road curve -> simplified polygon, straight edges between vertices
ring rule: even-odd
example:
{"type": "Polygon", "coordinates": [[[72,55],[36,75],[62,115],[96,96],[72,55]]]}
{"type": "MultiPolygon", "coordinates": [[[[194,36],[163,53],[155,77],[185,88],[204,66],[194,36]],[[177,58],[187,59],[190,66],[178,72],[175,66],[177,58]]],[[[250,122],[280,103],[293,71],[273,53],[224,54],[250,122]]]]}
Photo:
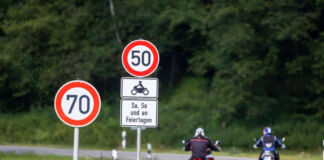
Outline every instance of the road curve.
{"type": "MultiPolygon", "coordinates": [[[[73,150],[71,149],[54,148],[40,147],[36,147],[14,146],[6,146],[0,145],[0,151],[4,153],[14,153],[19,154],[30,153],[40,155],[49,155],[68,156],[72,156],[73,154],[73,150]]],[[[101,150],[86,150],[82,149],[80,150],[79,151],[79,156],[82,157],[91,157],[102,158],[100,157],[107,158],[112,158],[112,154],[111,151],[101,150]]],[[[156,154],[152,154],[153,160],[188,160],[190,156],[191,155],[185,154],[176,154],[158,153],[154,153],[156,154]]],[[[118,151],[118,156],[119,160],[136,160],[136,152],[135,152],[118,151]]],[[[251,158],[230,157],[216,156],[215,156],[215,160],[255,160],[251,158]]],[[[142,158],[146,159],[146,153],[142,152],[141,154],[142,158]]]]}

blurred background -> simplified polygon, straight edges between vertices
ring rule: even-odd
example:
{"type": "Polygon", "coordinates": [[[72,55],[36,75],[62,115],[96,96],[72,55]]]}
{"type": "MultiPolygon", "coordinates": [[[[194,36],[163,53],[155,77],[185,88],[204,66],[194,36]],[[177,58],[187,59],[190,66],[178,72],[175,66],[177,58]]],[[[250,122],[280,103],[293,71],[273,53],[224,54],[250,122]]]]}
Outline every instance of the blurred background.
{"type": "Polygon", "coordinates": [[[102,110],[95,122],[88,126],[80,129],[80,146],[109,149],[120,145],[122,129],[127,131],[127,145],[136,148],[136,131],[120,127],[120,77],[129,76],[123,68],[121,61],[121,54],[124,48],[129,42],[141,38],[151,41],[160,52],[160,63],[158,69],[151,77],[158,77],[160,82],[159,111],[159,127],[142,131],[142,145],[149,141],[154,148],[182,150],[181,140],[193,136],[196,127],[203,127],[207,136],[213,140],[220,139],[224,148],[236,147],[242,150],[251,150],[254,137],[261,137],[264,126],[271,126],[277,138],[285,136],[288,150],[321,151],[324,132],[324,0],[166,0],[160,1],[138,0],[105,0],[99,1],[85,0],[0,0],[0,144],[45,145],[73,145],[73,128],[67,126],[60,121],[55,112],[53,105],[56,92],[65,82],[79,78],[93,84],[100,93],[102,101],[102,110]]]}

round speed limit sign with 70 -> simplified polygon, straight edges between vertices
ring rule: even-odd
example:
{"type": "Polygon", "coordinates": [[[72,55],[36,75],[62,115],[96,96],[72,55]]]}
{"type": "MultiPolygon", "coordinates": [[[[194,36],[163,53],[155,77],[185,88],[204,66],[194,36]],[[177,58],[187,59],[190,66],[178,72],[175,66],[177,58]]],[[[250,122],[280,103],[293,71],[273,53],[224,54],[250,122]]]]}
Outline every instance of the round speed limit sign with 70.
{"type": "Polygon", "coordinates": [[[159,61],[159,55],[158,51],[154,45],[150,42],[145,40],[135,40],[128,44],[125,48],[122,55],[122,63],[126,71],[130,74],[137,77],[144,77],[149,75],[153,73],[156,69],[158,65],[159,61]]]}
{"type": "Polygon", "coordinates": [[[56,94],[54,104],[56,112],[61,121],[68,125],[72,127],[82,127],[87,125],[93,122],[96,118],[100,112],[101,104],[100,96],[96,89],[90,84],[84,81],[78,80],[68,82],[61,87],[56,94]]]}

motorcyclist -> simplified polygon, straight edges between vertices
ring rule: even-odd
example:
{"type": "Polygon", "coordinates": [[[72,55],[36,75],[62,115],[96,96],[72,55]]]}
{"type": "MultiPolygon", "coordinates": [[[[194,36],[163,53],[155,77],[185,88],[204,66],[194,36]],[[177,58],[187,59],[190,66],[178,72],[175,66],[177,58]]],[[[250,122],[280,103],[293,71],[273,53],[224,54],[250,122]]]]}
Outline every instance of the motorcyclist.
{"type": "Polygon", "coordinates": [[[272,129],[268,126],[264,128],[263,133],[264,137],[263,135],[253,146],[254,148],[263,147],[261,154],[260,152],[259,160],[262,160],[262,156],[266,148],[265,145],[267,143],[272,143],[271,147],[269,148],[273,148],[273,153],[275,157],[275,160],[279,160],[280,159],[278,150],[275,148],[282,147],[280,148],[285,148],[285,145],[281,143],[281,142],[276,136],[272,135],[272,129]]]}
{"type": "Polygon", "coordinates": [[[139,84],[133,87],[136,89],[140,89],[145,87],[142,85],[142,81],[139,81],[139,84]]]}
{"type": "Polygon", "coordinates": [[[192,155],[190,159],[191,160],[206,160],[206,157],[208,148],[215,151],[219,151],[220,149],[219,147],[214,145],[211,141],[211,140],[206,137],[205,136],[204,130],[201,128],[197,128],[195,134],[195,136],[190,138],[185,145],[185,146],[184,150],[187,151],[192,150],[192,155]]]}

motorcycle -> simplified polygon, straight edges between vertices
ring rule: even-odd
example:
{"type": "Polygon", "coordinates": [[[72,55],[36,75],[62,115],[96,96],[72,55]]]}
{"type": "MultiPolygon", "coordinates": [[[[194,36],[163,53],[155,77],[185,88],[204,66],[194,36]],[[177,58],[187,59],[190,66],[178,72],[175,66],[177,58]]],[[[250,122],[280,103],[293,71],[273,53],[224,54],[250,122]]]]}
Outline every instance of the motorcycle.
{"type": "MultiPolygon", "coordinates": [[[[214,158],[212,154],[212,151],[209,147],[207,150],[205,159],[208,160],[214,160],[214,158]]],[[[222,148],[217,145],[220,145],[221,143],[222,142],[218,140],[216,141],[215,142],[215,147],[216,145],[220,151],[221,149],[222,148]]],[[[182,140],[183,145],[185,146],[188,142],[189,141],[182,140]]],[[[202,160],[200,158],[196,159],[198,158],[194,158],[193,160],[202,160]]],[[[185,147],[183,147],[183,150],[185,150],[185,147]]]]}
{"type": "Polygon", "coordinates": [[[148,95],[149,94],[149,90],[146,88],[139,88],[135,87],[131,90],[131,93],[132,95],[136,95],[138,93],[143,93],[144,95],[148,95]]]}
{"type": "MultiPolygon", "coordinates": [[[[275,148],[274,143],[265,143],[263,147],[263,152],[261,156],[262,160],[274,160],[275,158],[274,151],[275,153],[275,148]]],[[[285,137],[283,137],[281,141],[282,141],[282,143],[285,141],[285,137]]],[[[283,150],[285,148],[285,144],[282,144],[282,146],[283,150]]],[[[256,149],[259,147],[256,146],[252,146],[256,149]]],[[[255,137],[254,140],[255,143],[257,141],[255,137]]]]}
{"type": "MultiPolygon", "coordinates": [[[[206,160],[214,160],[214,157],[213,156],[210,148],[208,148],[206,158],[206,160]]],[[[218,140],[216,141],[215,142],[215,146],[217,146],[220,151],[221,149],[218,145],[222,144],[220,143],[222,142],[218,140]]]]}

